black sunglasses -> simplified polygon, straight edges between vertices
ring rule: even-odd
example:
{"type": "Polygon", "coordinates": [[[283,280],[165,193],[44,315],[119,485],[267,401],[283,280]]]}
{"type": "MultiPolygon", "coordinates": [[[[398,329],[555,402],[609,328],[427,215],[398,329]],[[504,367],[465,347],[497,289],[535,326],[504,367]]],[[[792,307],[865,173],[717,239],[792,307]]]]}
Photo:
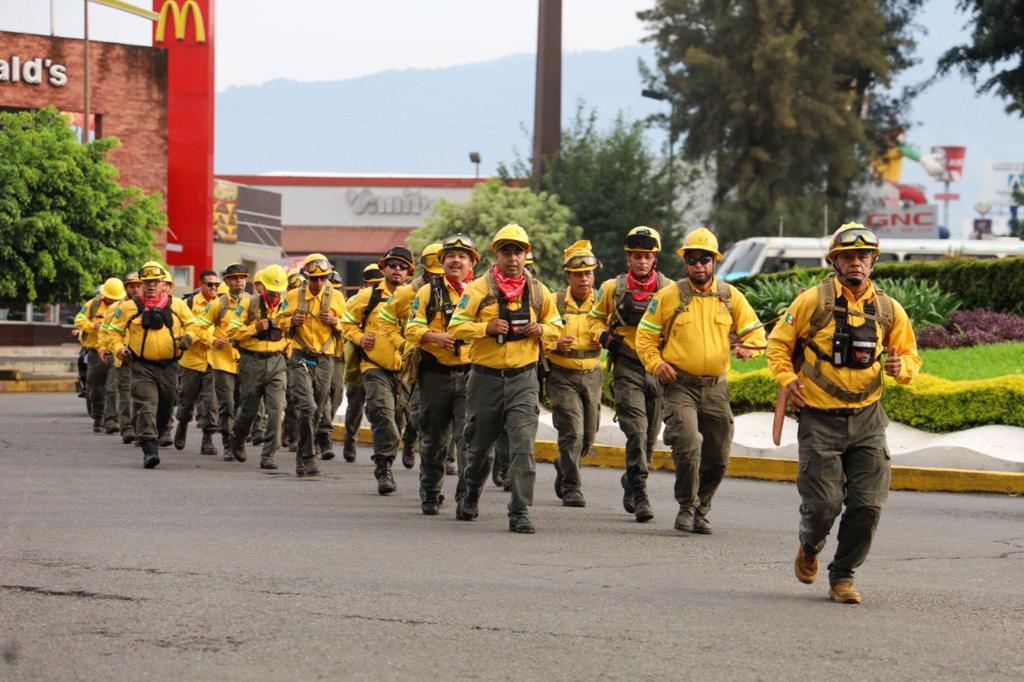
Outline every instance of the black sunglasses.
{"type": "Polygon", "coordinates": [[[399,260],[390,260],[385,263],[384,267],[390,269],[408,269],[407,264],[399,260]]]}
{"type": "Polygon", "coordinates": [[[698,263],[705,266],[711,263],[714,257],[707,255],[704,256],[696,257],[688,257],[685,259],[687,264],[690,266],[696,266],[698,263]]]}
{"type": "Polygon", "coordinates": [[[212,282],[205,282],[204,281],[203,286],[208,287],[218,287],[220,283],[221,282],[214,281],[212,282]]]}

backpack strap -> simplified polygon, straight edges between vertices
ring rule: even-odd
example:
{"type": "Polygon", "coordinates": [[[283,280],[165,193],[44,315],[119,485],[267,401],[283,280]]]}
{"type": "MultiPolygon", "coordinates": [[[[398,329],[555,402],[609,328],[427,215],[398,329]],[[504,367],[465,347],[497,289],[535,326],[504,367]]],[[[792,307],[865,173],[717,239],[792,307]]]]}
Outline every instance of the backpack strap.
{"type": "Polygon", "coordinates": [[[447,330],[452,314],[444,311],[450,310],[454,311],[449,293],[441,275],[435,275],[430,278],[429,284],[430,286],[430,293],[425,311],[425,316],[428,326],[440,310],[443,314],[445,331],[447,330]]]}
{"type": "Polygon", "coordinates": [[[90,302],[88,310],[88,315],[90,322],[95,317],[102,302],[102,298],[98,293],[90,302]]]}
{"type": "Polygon", "coordinates": [[[227,311],[230,307],[230,302],[228,294],[222,294],[218,296],[219,307],[216,318],[213,322],[215,327],[219,327],[222,320],[227,311]]]}
{"type": "Polygon", "coordinates": [[[556,308],[560,317],[563,321],[564,325],[566,320],[567,301],[568,289],[560,289],[555,295],[556,308]]]}
{"type": "Polygon", "coordinates": [[[688,279],[683,278],[675,282],[679,297],[679,302],[672,316],[662,332],[660,349],[664,349],[670,337],[672,329],[679,315],[687,310],[688,306],[694,297],[715,297],[721,301],[731,316],[733,311],[731,301],[731,288],[728,283],[720,279],[716,279],[716,287],[714,291],[704,292],[695,292],[688,279]]]}
{"type": "Polygon", "coordinates": [[[376,285],[371,291],[368,301],[362,313],[360,324],[360,330],[365,331],[370,316],[383,300],[383,296],[381,291],[376,285]]]}
{"type": "Polygon", "coordinates": [[[536,322],[541,324],[542,320],[542,311],[544,299],[542,286],[539,280],[528,274],[526,287],[528,287],[530,299],[529,303],[533,311],[536,322]]]}
{"type": "Polygon", "coordinates": [[[875,285],[877,312],[877,322],[882,329],[883,346],[886,351],[888,350],[890,335],[894,322],[894,304],[892,298],[875,285]]]}
{"type": "Polygon", "coordinates": [[[812,313],[807,339],[812,340],[831,320],[834,314],[836,301],[833,276],[830,276],[817,285],[818,300],[815,309],[812,313]]]}

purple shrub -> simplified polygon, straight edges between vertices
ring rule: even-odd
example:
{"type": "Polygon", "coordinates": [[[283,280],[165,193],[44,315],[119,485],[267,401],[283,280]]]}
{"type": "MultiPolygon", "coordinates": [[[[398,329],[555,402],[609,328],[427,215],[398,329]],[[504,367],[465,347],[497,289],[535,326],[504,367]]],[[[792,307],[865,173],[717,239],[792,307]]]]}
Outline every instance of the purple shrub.
{"type": "Polygon", "coordinates": [[[1018,341],[1024,341],[1024,317],[1011,314],[994,312],[988,309],[958,310],[950,315],[948,323],[944,327],[935,325],[925,326],[917,332],[917,340],[920,348],[955,348],[1018,341]]]}

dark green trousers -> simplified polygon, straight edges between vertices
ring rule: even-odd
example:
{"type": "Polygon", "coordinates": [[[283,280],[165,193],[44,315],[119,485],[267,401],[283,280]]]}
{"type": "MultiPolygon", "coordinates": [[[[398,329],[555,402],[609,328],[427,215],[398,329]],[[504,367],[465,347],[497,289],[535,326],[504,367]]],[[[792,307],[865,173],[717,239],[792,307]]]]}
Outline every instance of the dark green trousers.
{"type": "Polygon", "coordinates": [[[374,461],[383,460],[393,462],[396,456],[400,440],[400,431],[398,422],[399,412],[404,409],[407,402],[406,390],[397,371],[389,371],[375,368],[362,373],[362,380],[366,395],[366,413],[371,425],[374,451],[373,456],[374,461]]]}
{"type": "Polygon", "coordinates": [[[333,432],[333,421],[344,396],[344,384],[345,366],[343,358],[335,357],[332,374],[329,401],[324,407],[320,416],[318,433],[323,434],[330,438],[333,432]]]}
{"type": "Polygon", "coordinates": [[[319,407],[331,399],[329,394],[334,362],[332,357],[307,358],[300,353],[294,353],[288,363],[288,370],[292,384],[291,400],[295,403],[298,446],[296,456],[298,465],[304,460],[309,461],[315,457],[314,446],[315,435],[319,424],[319,407]]]}
{"type": "Polygon", "coordinates": [[[350,442],[353,448],[358,439],[358,432],[362,421],[365,404],[365,390],[363,385],[360,380],[360,383],[352,383],[345,386],[346,411],[345,416],[346,448],[350,442]]]}
{"type": "Polygon", "coordinates": [[[128,362],[124,362],[117,370],[118,411],[119,423],[119,427],[122,434],[134,432],[134,426],[131,389],[132,379],[132,365],[128,362]]]}
{"type": "Polygon", "coordinates": [[[569,370],[551,363],[547,381],[547,393],[551,403],[553,424],[558,434],[559,455],[556,465],[561,476],[563,493],[573,490],[579,490],[581,486],[580,469],[581,458],[587,454],[593,444],[600,420],[600,404],[603,375],[600,364],[588,371],[569,370]]]}
{"type": "Polygon", "coordinates": [[[243,442],[253,425],[258,420],[261,407],[265,408],[267,418],[262,447],[262,458],[272,458],[280,446],[280,426],[282,422],[287,382],[287,366],[283,355],[263,356],[251,355],[243,352],[239,361],[239,378],[241,400],[238,416],[233,427],[233,438],[236,443],[243,442]]]}
{"type": "Polygon", "coordinates": [[[467,449],[466,466],[460,477],[466,490],[481,490],[491,470],[491,448],[501,433],[507,434],[509,446],[509,478],[511,482],[511,497],[508,507],[509,517],[526,516],[533,501],[535,478],[534,446],[539,418],[539,388],[536,367],[532,365],[529,370],[509,377],[495,376],[471,369],[467,383],[465,439],[467,449]]]}
{"type": "Polygon", "coordinates": [[[661,385],[653,375],[647,373],[639,362],[620,356],[614,365],[612,389],[614,398],[616,419],[626,439],[626,486],[631,492],[645,491],[649,468],[662,420],[663,404],[663,391],[661,385]]]}
{"type": "Polygon", "coordinates": [[[854,572],[866,559],[890,485],[890,458],[884,433],[889,421],[879,401],[860,412],[849,416],[805,409],[800,414],[798,434],[799,458],[797,486],[802,502],[800,508],[800,540],[806,551],[816,554],[822,550],[835,519],[842,512],[838,533],[838,546],[828,570],[832,585],[843,579],[852,579],[854,572]]]}
{"type": "Polygon", "coordinates": [[[169,430],[177,384],[177,365],[172,363],[164,364],[148,362],[136,359],[132,364],[132,392],[137,442],[141,445],[157,439],[158,435],[169,430]]]}
{"type": "Polygon", "coordinates": [[[468,368],[461,368],[450,373],[434,370],[420,371],[418,384],[420,399],[417,408],[421,444],[420,465],[420,495],[441,493],[445,472],[445,461],[448,457],[449,445],[454,437],[459,458],[459,472],[465,470],[465,444],[464,437],[468,368]]]}
{"type": "Polygon", "coordinates": [[[675,498],[681,508],[687,508],[702,516],[708,516],[712,499],[726,473],[734,428],[727,383],[723,380],[713,386],[703,387],[677,381],[664,386],[664,401],[665,421],[664,442],[671,448],[675,466],[675,498]]]}
{"type": "Polygon", "coordinates": [[[232,431],[235,417],[236,407],[237,379],[236,374],[220,370],[213,370],[214,376],[214,389],[217,406],[218,418],[218,423],[221,433],[227,435],[232,431]]]}
{"type": "Polygon", "coordinates": [[[104,362],[107,366],[107,370],[106,379],[104,387],[104,427],[119,427],[118,418],[118,407],[119,395],[117,390],[119,369],[114,365],[114,357],[112,353],[108,353],[104,362]]]}
{"type": "Polygon", "coordinates": [[[87,357],[87,395],[90,413],[93,418],[94,425],[102,425],[104,419],[106,384],[108,372],[108,365],[101,359],[97,350],[89,349],[87,357]]]}
{"type": "Polygon", "coordinates": [[[217,433],[219,421],[216,409],[216,397],[214,393],[214,371],[210,368],[202,372],[182,367],[180,370],[178,402],[175,416],[178,422],[189,424],[195,411],[197,424],[204,433],[217,433]]]}

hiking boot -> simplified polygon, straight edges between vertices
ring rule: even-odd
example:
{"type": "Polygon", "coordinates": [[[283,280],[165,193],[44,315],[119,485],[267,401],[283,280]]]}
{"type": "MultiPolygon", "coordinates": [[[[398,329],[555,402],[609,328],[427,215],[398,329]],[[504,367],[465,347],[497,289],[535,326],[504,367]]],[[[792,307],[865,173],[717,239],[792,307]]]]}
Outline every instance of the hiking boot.
{"type": "Polygon", "coordinates": [[[260,467],[261,469],[274,470],[278,469],[274,455],[268,456],[261,456],[260,467]]]}
{"type": "MultiPolygon", "coordinates": [[[[555,494],[558,499],[563,499],[564,493],[562,489],[563,477],[557,462],[554,464],[556,471],[556,476],[554,482],[554,486],[555,494]]],[[[571,505],[565,505],[568,506],[573,506],[571,505]]]]}
{"type": "Polygon", "coordinates": [[[175,429],[173,440],[173,445],[175,449],[180,451],[184,449],[186,445],[188,423],[186,422],[179,421],[175,429]]]}
{"type": "Polygon", "coordinates": [[[623,473],[620,480],[623,490],[623,507],[626,512],[632,515],[635,511],[633,496],[632,491],[627,487],[626,474],[623,473]]]}
{"type": "Polygon", "coordinates": [[[404,468],[411,469],[415,466],[415,442],[414,442],[403,443],[403,448],[401,460],[404,468]]]}
{"type": "Polygon", "coordinates": [[[218,454],[216,447],[213,442],[213,433],[204,431],[200,451],[200,455],[205,455],[214,456],[218,454]]]}
{"type": "Polygon", "coordinates": [[[118,433],[119,427],[115,424],[107,424],[104,429],[105,434],[113,434],[118,433]]]}
{"type": "Polygon", "coordinates": [[[450,460],[446,460],[445,465],[445,476],[454,476],[458,475],[458,472],[456,462],[450,460]]]}
{"type": "Polygon", "coordinates": [[[832,602],[851,604],[859,604],[863,601],[861,596],[854,586],[852,580],[841,580],[830,586],[829,597],[832,602]]]}
{"type": "Polygon", "coordinates": [[[585,507],[586,503],[585,499],[580,490],[567,490],[562,496],[562,504],[566,507],[585,507]]]}
{"type": "Polygon", "coordinates": [[[649,502],[647,494],[644,490],[633,493],[632,498],[635,520],[639,523],[645,523],[651,521],[654,517],[654,512],[649,502]]]}
{"type": "Polygon", "coordinates": [[[223,461],[234,461],[234,458],[232,454],[232,445],[230,433],[225,432],[221,432],[222,447],[223,455],[223,461]]]}
{"type": "Polygon", "coordinates": [[[332,460],[335,456],[333,450],[333,442],[329,434],[318,434],[317,439],[318,443],[317,444],[320,451],[320,458],[323,460],[332,460]]]}
{"type": "Polygon", "coordinates": [[[510,532],[525,534],[531,534],[535,533],[535,527],[531,521],[527,516],[515,516],[509,518],[509,528],[510,532]]]}
{"type": "Polygon", "coordinates": [[[121,432],[122,442],[125,444],[129,444],[133,443],[135,439],[135,435],[134,430],[128,429],[123,429],[121,432]]]}
{"type": "Polygon", "coordinates": [[[478,515],[478,504],[480,496],[480,489],[470,488],[462,497],[458,502],[456,509],[456,519],[464,521],[471,521],[476,519],[478,515]]]}
{"type": "Polygon", "coordinates": [[[173,445],[173,440],[171,435],[169,427],[168,429],[160,433],[158,440],[159,447],[169,447],[173,445]]]}
{"type": "Polygon", "coordinates": [[[355,443],[350,440],[346,440],[343,447],[343,457],[345,461],[351,463],[356,461],[356,450],[355,443]]]}
{"type": "Polygon", "coordinates": [[[386,459],[379,459],[377,466],[377,470],[375,473],[378,483],[378,494],[383,496],[391,494],[395,492],[397,488],[391,469],[391,462],[386,459]]]}
{"type": "Polygon", "coordinates": [[[233,459],[238,462],[245,462],[247,458],[247,455],[244,443],[236,441],[232,439],[233,446],[231,452],[233,459]]]}
{"type": "Polygon", "coordinates": [[[435,493],[422,493],[421,510],[424,515],[438,515],[440,512],[440,503],[439,496],[435,493]]]}
{"type": "Polygon", "coordinates": [[[704,515],[698,512],[695,515],[691,532],[695,534],[711,534],[712,530],[711,526],[704,515]]]}
{"type": "Polygon", "coordinates": [[[156,441],[149,440],[140,444],[143,453],[144,463],[144,468],[149,469],[155,468],[161,462],[158,453],[158,445],[156,441]]]}
{"type": "Polygon", "coordinates": [[[93,432],[96,433],[100,433],[103,431],[103,427],[101,422],[99,421],[94,421],[93,426],[93,432]]]}
{"type": "Polygon", "coordinates": [[[266,441],[266,435],[262,430],[253,432],[251,441],[254,446],[262,444],[266,441]]]}
{"type": "Polygon", "coordinates": [[[504,488],[508,481],[507,472],[507,468],[497,465],[495,465],[492,470],[492,480],[495,485],[500,488],[504,488]]]}
{"type": "Polygon", "coordinates": [[[816,554],[808,554],[802,545],[798,550],[794,564],[794,571],[797,579],[802,583],[807,584],[811,584],[815,581],[819,566],[819,561],[816,554]]]}
{"type": "Polygon", "coordinates": [[[323,472],[319,468],[314,457],[309,459],[299,460],[296,466],[296,478],[312,478],[322,476],[323,472]]]}
{"type": "Polygon", "coordinates": [[[674,528],[682,532],[693,532],[695,517],[693,509],[688,507],[681,507],[676,517],[674,524],[674,528]]]}

